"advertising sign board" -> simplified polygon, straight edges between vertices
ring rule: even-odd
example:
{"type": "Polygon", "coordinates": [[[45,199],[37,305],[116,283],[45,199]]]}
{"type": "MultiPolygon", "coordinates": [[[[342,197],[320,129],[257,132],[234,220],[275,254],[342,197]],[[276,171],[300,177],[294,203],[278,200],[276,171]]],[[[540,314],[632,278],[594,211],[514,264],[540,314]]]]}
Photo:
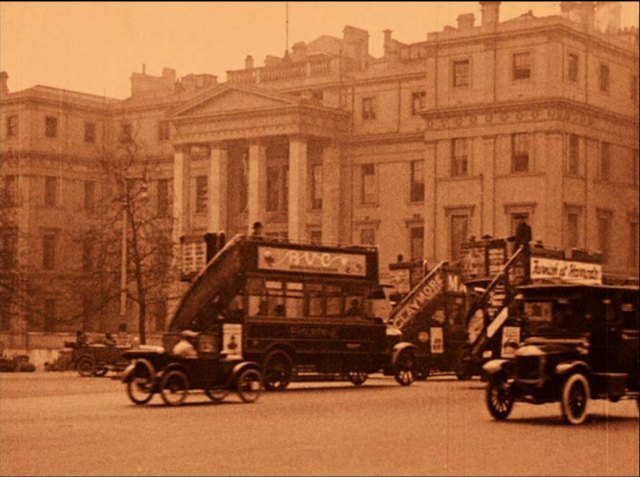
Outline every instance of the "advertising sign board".
{"type": "Polygon", "coordinates": [[[325,274],[335,274],[362,277],[366,276],[366,256],[363,254],[330,252],[281,248],[277,247],[258,246],[258,268],[265,270],[272,270],[294,272],[303,272],[325,274]]]}

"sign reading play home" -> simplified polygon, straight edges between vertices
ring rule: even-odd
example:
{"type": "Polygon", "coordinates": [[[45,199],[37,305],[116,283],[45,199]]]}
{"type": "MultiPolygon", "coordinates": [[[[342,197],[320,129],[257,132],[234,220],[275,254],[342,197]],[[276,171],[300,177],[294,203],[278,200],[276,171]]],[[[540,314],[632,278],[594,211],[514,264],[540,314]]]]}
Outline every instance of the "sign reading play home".
{"type": "Polygon", "coordinates": [[[565,282],[585,284],[602,284],[602,268],[601,264],[589,263],[538,257],[531,257],[530,267],[532,280],[560,280],[565,282]]]}
{"type": "Polygon", "coordinates": [[[335,274],[362,277],[366,276],[366,256],[358,254],[291,249],[262,246],[258,246],[258,267],[263,270],[267,270],[329,274],[335,274]]]}

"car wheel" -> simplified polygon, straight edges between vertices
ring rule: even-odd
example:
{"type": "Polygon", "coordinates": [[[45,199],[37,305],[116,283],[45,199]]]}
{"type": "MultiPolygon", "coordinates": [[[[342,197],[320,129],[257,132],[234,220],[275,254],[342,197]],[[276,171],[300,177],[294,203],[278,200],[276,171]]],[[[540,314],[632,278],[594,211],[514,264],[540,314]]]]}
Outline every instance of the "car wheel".
{"type": "Polygon", "coordinates": [[[150,365],[143,362],[137,362],[130,379],[127,382],[127,395],[132,402],[138,405],[143,405],[149,402],[153,396],[153,370],[150,365]]]}
{"type": "Polygon", "coordinates": [[[76,369],[80,376],[85,377],[89,377],[93,375],[94,371],[95,362],[93,358],[89,356],[83,356],[77,361],[76,365],[76,369]]]}
{"type": "Polygon", "coordinates": [[[282,391],[288,386],[291,380],[292,368],[292,361],[288,354],[282,351],[275,351],[268,354],[264,361],[264,371],[265,375],[264,382],[265,389],[272,391],[282,391]]]}
{"type": "Polygon", "coordinates": [[[396,364],[396,371],[394,377],[399,384],[403,386],[408,386],[412,384],[415,379],[415,358],[413,352],[406,350],[401,352],[396,364]]]}
{"type": "Polygon", "coordinates": [[[257,401],[261,393],[263,382],[262,374],[257,369],[250,368],[242,371],[236,380],[236,389],[237,393],[243,402],[247,402],[248,403],[257,401]]]}
{"type": "Polygon", "coordinates": [[[486,397],[486,403],[489,411],[492,417],[497,420],[503,420],[507,418],[511,412],[513,407],[514,401],[507,384],[506,378],[502,375],[498,375],[490,378],[487,386],[486,397]]]}
{"type": "Polygon", "coordinates": [[[210,400],[217,403],[221,402],[227,397],[229,393],[228,389],[219,388],[213,389],[205,389],[205,393],[210,400]]]}
{"type": "Polygon", "coordinates": [[[166,404],[173,406],[177,406],[183,403],[189,391],[189,382],[185,373],[178,370],[171,370],[164,374],[160,383],[160,393],[163,400],[166,404]]]}
{"type": "Polygon", "coordinates": [[[590,387],[587,379],[582,373],[574,373],[564,381],[561,392],[561,408],[563,419],[566,423],[574,425],[583,423],[587,415],[587,407],[590,394],[590,387]]]}
{"type": "Polygon", "coordinates": [[[356,386],[359,386],[363,384],[368,378],[368,374],[363,372],[357,371],[351,371],[347,373],[347,378],[350,382],[356,386]]]}

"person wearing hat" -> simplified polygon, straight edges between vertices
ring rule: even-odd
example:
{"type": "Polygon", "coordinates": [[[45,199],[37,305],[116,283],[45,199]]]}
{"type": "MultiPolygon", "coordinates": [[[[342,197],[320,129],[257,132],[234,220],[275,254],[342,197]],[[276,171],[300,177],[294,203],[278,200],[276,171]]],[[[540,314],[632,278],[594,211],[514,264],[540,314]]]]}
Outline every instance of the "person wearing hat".
{"type": "Polygon", "coordinates": [[[251,237],[254,238],[258,238],[262,239],[263,237],[263,226],[261,222],[258,221],[253,224],[252,229],[251,237]]]}
{"type": "Polygon", "coordinates": [[[195,332],[190,330],[185,330],[180,333],[181,338],[180,339],[173,348],[172,353],[179,356],[187,358],[197,358],[197,352],[194,343],[198,335],[199,334],[195,332]]]}

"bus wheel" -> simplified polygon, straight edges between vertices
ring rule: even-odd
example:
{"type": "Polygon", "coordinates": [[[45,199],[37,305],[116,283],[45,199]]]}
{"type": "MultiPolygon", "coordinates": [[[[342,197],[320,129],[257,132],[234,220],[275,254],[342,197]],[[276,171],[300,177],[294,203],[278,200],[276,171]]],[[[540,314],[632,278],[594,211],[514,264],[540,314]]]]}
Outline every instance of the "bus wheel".
{"type": "Polygon", "coordinates": [[[399,356],[396,364],[395,379],[401,386],[408,386],[412,384],[415,378],[415,359],[413,352],[404,350],[399,356]]]}
{"type": "Polygon", "coordinates": [[[291,380],[292,368],[292,361],[288,354],[283,351],[277,350],[268,354],[264,361],[264,381],[265,389],[272,391],[282,391],[288,386],[291,380]]]}
{"type": "Polygon", "coordinates": [[[359,386],[363,384],[368,378],[368,374],[363,372],[357,371],[351,371],[347,373],[347,378],[350,382],[356,386],[359,386]]]}

